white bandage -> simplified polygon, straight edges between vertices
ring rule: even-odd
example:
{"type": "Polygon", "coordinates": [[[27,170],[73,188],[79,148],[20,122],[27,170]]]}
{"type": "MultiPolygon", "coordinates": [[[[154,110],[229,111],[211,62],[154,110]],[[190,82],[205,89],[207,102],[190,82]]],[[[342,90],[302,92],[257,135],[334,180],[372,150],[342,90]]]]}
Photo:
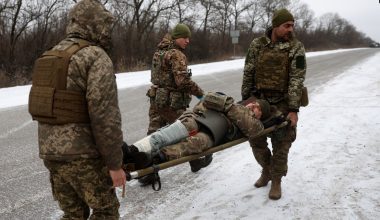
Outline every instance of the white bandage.
{"type": "Polygon", "coordinates": [[[151,153],[152,149],[152,145],[150,143],[150,137],[152,136],[148,136],[134,143],[133,145],[138,148],[139,152],[142,152],[151,153]]]}
{"type": "Polygon", "coordinates": [[[166,146],[177,143],[185,138],[189,136],[189,134],[185,126],[178,120],[177,119],[174,123],[168,126],[162,128],[152,134],[150,138],[150,143],[152,146],[153,151],[157,151],[166,146]]]}

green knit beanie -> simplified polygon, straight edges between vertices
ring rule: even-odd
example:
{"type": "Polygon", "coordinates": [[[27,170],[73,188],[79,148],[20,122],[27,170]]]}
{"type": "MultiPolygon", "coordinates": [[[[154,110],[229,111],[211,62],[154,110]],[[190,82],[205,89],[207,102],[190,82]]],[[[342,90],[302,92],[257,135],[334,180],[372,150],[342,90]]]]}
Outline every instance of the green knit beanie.
{"type": "Polygon", "coordinates": [[[171,34],[173,39],[184,38],[189,38],[191,37],[191,33],[189,27],[187,25],[180,23],[176,25],[172,31],[172,33],[171,34]]]}
{"type": "Polygon", "coordinates": [[[284,23],[288,21],[294,21],[294,17],[293,16],[288,10],[283,8],[283,9],[276,10],[273,15],[272,20],[272,27],[277,27],[284,23]]]}
{"type": "Polygon", "coordinates": [[[264,120],[268,118],[268,116],[269,118],[271,114],[270,103],[269,105],[268,101],[261,99],[257,99],[256,101],[260,106],[262,114],[261,119],[259,120],[264,120]]]}

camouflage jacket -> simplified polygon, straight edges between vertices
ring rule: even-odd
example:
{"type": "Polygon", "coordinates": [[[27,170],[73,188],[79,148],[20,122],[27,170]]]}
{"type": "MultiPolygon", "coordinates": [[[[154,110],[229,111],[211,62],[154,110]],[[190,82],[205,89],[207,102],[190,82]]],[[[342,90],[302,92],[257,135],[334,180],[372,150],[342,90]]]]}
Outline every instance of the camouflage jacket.
{"type": "MultiPolygon", "coordinates": [[[[264,128],[262,122],[258,119],[256,119],[255,113],[250,109],[244,105],[236,103],[234,103],[234,99],[230,96],[225,95],[226,99],[226,102],[210,103],[208,101],[209,92],[205,98],[194,106],[193,111],[197,116],[203,118],[205,117],[204,113],[208,110],[222,112],[226,117],[229,122],[229,126],[225,127],[229,131],[225,130],[225,138],[224,142],[230,141],[241,137],[241,135],[251,139],[255,138],[264,128]]],[[[203,125],[207,127],[206,133],[210,132],[213,128],[208,126],[209,123],[203,123],[203,125]]],[[[216,118],[212,118],[208,119],[207,117],[202,121],[209,120],[216,120],[216,118]]],[[[223,125],[218,127],[214,127],[217,129],[222,129],[223,125]]],[[[211,121],[211,123],[216,123],[211,121]]]]}
{"type": "MultiPolygon", "coordinates": [[[[269,30],[266,36],[254,39],[250,45],[246,56],[244,69],[243,80],[241,90],[242,100],[261,92],[256,90],[255,73],[255,67],[259,52],[263,47],[270,48],[274,48],[282,50],[289,50],[289,64],[288,68],[289,72],[288,79],[288,86],[287,93],[282,96],[281,100],[284,99],[287,103],[289,111],[295,111],[297,112],[300,106],[300,102],[302,93],[302,89],[305,78],[306,71],[305,52],[303,44],[295,38],[288,42],[277,42],[273,44],[270,39],[271,30],[269,30]]],[[[260,97],[267,99],[270,103],[274,104],[278,101],[278,97],[260,97]]]]}
{"type": "Polygon", "coordinates": [[[81,92],[85,94],[87,102],[90,124],[84,124],[72,123],[61,125],[55,125],[39,123],[38,128],[39,151],[41,159],[52,160],[68,161],[80,158],[102,158],[108,168],[113,170],[121,168],[122,162],[122,152],[121,148],[123,141],[123,137],[121,127],[121,116],[118,104],[117,88],[112,61],[103,48],[108,44],[107,39],[110,39],[111,28],[113,21],[112,15],[107,11],[100,4],[93,0],[83,1],[82,4],[71,11],[70,17],[74,17],[68,25],[67,30],[68,37],[52,49],[62,50],[66,48],[74,41],[79,38],[87,40],[99,46],[89,46],[82,49],[76,53],[71,57],[68,69],[67,84],[67,89],[81,92]],[[85,4],[92,4],[87,8],[82,6],[85,4]],[[91,11],[95,13],[87,13],[91,11]]]}
{"type": "Polygon", "coordinates": [[[192,80],[187,68],[187,59],[182,49],[175,45],[174,40],[172,39],[170,34],[167,34],[158,45],[155,53],[153,59],[152,65],[152,69],[151,82],[161,87],[165,87],[169,89],[186,93],[196,96],[203,96],[203,90],[192,80]]]}

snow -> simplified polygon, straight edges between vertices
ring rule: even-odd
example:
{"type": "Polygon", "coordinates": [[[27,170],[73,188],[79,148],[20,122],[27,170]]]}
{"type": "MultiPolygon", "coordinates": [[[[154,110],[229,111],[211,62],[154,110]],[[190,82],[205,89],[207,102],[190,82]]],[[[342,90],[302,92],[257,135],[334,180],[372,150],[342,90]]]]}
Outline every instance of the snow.
{"type": "MultiPolygon", "coordinates": [[[[289,156],[289,171],[282,184],[283,194],[281,199],[277,201],[269,200],[268,195],[270,187],[256,188],[252,185],[260,174],[260,168],[254,160],[251,150],[247,142],[226,150],[215,155],[211,165],[195,175],[188,171],[179,173],[175,170],[168,173],[162,172],[163,188],[158,194],[150,189],[136,189],[137,184],[129,183],[130,194],[122,201],[122,214],[125,219],[271,219],[380,219],[380,115],[380,78],[378,72],[380,68],[380,52],[363,63],[355,66],[316,90],[310,100],[309,106],[301,110],[298,128],[298,138],[292,146],[289,156]],[[176,181],[182,184],[171,184],[176,181]],[[170,174],[171,180],[166,180],[170,174]]],[[[187,166],[181,170],[188,170],[187,166]]]]}
{"type": "MultiPolygon", "coordinates": [[[[141,188],[135,180],[127,183],[126,198],[120,198],[121,203],[120,212],[123,219],[271,219],[380,219],[380,74],[380,52],[365,61],[353,67],[314,91],[309,106],[300,110],[297,139],[289,152],[289,171],[282,184],[283,194],[281,199],[277,201],[269,200],[268,195],[270,187],[256,188],[252,185],[260,174],[260,168],[254,159],[248,143],[244,143],[216,154],[213,163],[208,167],[195,174],[191,173],[186,164],[162,171],[163,188],[159,192],[155,192],[149,187],[141,188]]],[[[0,108],[7,108],[26,104],[30,85],[0,89],[0,108]]],[[[244,59],[191,66],[194,74],[209,74],[216,71],[242,69],[244,59]]],[[[149,79],[149,71],[116,75],[119,89],[123,89],[125,84],[130,87],[147,84],[149,79]]],[[[308,57],[324,55],[329,52],[315,52],[306,54],[308,57]]],[[[118,189],[118,197],[122,191],[118,189]]],[[[345,50],[329,51],[340,52],[345,50]]]]}
{"type": "MultiPolygon", "coordinates": [[[[31,85],[24,86],[20,86],[5,88],[0,89],[0,100],[2,100],[0,103],[0,108],[6,108],[24,105],[28,104],[28,96],[30,89],[31,85]]],[[[203,64],[192,65],[188,67],[193,70],[193,76],[209,74],[224,71],[240,69],[244,66],[244,59],[237,59],[235,60],[225,61],[203,64]]],[[[150,69],[145,71],[131,72],[126,73],[122,73],[116,74],[117,80],[118,89],[122,89],[145,85],[150,83],[150,69]]],[[[360,47],[355,49],[342,49],[326,51],[318,52],[312,52],[305,54],[309,57],[342,52],[344,51],[361,49],[360,47]]]]}

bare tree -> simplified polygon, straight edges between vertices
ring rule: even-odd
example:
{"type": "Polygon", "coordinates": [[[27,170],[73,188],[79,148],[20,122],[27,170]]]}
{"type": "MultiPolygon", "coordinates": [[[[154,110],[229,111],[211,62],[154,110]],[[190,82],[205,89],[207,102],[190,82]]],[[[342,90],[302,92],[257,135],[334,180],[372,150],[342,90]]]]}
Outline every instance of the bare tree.
{"type": "Polygon", "coordinates": [[[245,17],[248,24],[249,29],[248,32],[251,35],[253,32],[256,26],[263,18],[263,13],[264,13],[261,7],[260,6],[259,2],[255,0],[251,0],[251,4],[250,2],[249,7],[247,10],[246,16],[245,17]]]}
{"type": "Polygon", "coordinates": [[[114,0],[112,4],[112,9],[115,13],[119,24],[118,30],[123,30],[124,36],[122,37],[129,62],[134,63],[141,62],[150,61],[150,59],[145,55],[152,52],[155,43],[149,40],[155,33],[155,28],[161,15],[173,8],[175,5],[173,1],[163,0],[114,0]]]}
{"type": "MultiPolygon", "coordinates": [[[[157,43],[170,27],[179,22],[187,23],[192,30],[192,42],[187,52],[190,61],[215,60],[230,54],[232,45],[229,36],[229,31],[238,27],[241,31],[239,42],[239,48],[247,48],[253,37],[262,33],[263,29],[270,26],[273,12],[277,9],[286,7],[294,14],[297,36],[305,45],[306,49],[325,49],[341,47],[365,46],[374,41],[357,30],[352,24],[337,14],[331,13],[326,14],[319,18],[314,18],[314,14],[307,5],[297,0],[98,0],[113,13],[116,19],[113,35],[114,48],[111,52],[111,57],[115,64],[116,71],[148,68],[151,61],[151,56],[157,43]]],[[[64,37],[68,11],[78,0],[0,0],[0,55],[0,86],[9,85],[9,78],[13,86],[17,83],[28,83],[32,65],[35,59],[44,51],[58,42],[64,37]],[[19,80],[20,76],[28,80],[19,80]]]]}
{"type": "Polygon", "coordinates": [[[178,22],[181,23],[185,23],[187,24],[192,23],[194,22],[194,18],[196,13],[193,13],[196,11],[194,7],[195,7],[195,1],[193,0],[174,0],[175,8],[173,9],[176,9],[176,17],[178,17],[178,22]]]}
{"type": "Polygon", "coordinates": [[[199,0],[199,2],[203,12],[203,16],[200,17],[204,18],[202,20],[201,26],[202,24],[202,34],[206,36],[208,28],[210,16],[211,16],[215,9],[214,1],[210,0],[199,0]]]}
{"type": "Polygon", "coordinates": [[[1,2],[0,3],[0,36],[4,35],[6,30],[6,25],[7,15],[8,10],[12,9],[11,3],[10,0],[5,0],[1,2]]]}
{"type": "Polygon", "coordinates": [[[12,79],[15,75],[15,54],[16,46],[23,33],[24,35],[31,22],[40,16],[39,10],[34,6],[36,6],[33,1],[29,1],[25,2],[21,0],[10,1],[10,7],[8,13],[9,17],[5,18],[9,21],[9,35],[8,40],[9,44],[7,61],[6,61],[5,66],[8,76],[12,79]]]}
{"type": "Polygon", "coordinates": [[[231,12],[232,0],[218,0],[216,3],[216,7],[218,11],[218,17],[219,17],[217,26],[216,26],[219,33],[221,35],[220,46],[226,50],[230,49],[225,45],[226,43],[227,36],[229,36],[229,31],[227,31],[231,29],[231,12]]]}
{"type": "Polygon", "coordinates": [[[248,10],[254,3],[250,1],[242,0],[232,0],[231,3],[232,8],[231,13],[234,19],[234,30],[238,30],[238,20],[240,15],[248,10]]]}
{"type": "Polygon", "coordinates": [[[295,24],[297,32],[307,32],[311,27],[313,23],[314,19],[314,12],[310,10],[308,5],[300,2],[299,0],[293,0],[290,6],[289,6],[291,11],[294,16],[295,20],[295,24]]]}
{"type": "Polygon", "coordinates": [[[48,38],[50,33],[51,35],[51,31],[52,27],[57,25],[56,20],[59,11],[65,11],[65,0],[42,0],[37,2],[40,7],[41,14],[42,15],[37,18],[36,26],[37,24],[36,30],[37,34],[36,38],[38,51],[37,53],[41,52],[46,48],[49,43],[48,38]]]}
{"type": "Polygon", "coordinates": [[[265,29],[269,28],[271,25],[271,20],[273,13],[276,9],[282,8],[286,8],[290,4],[290,0],[260,0],[260,6],[261,6],[264,13],[263,14],[263,19],[264,23],[263,24],[265,29]]]}

